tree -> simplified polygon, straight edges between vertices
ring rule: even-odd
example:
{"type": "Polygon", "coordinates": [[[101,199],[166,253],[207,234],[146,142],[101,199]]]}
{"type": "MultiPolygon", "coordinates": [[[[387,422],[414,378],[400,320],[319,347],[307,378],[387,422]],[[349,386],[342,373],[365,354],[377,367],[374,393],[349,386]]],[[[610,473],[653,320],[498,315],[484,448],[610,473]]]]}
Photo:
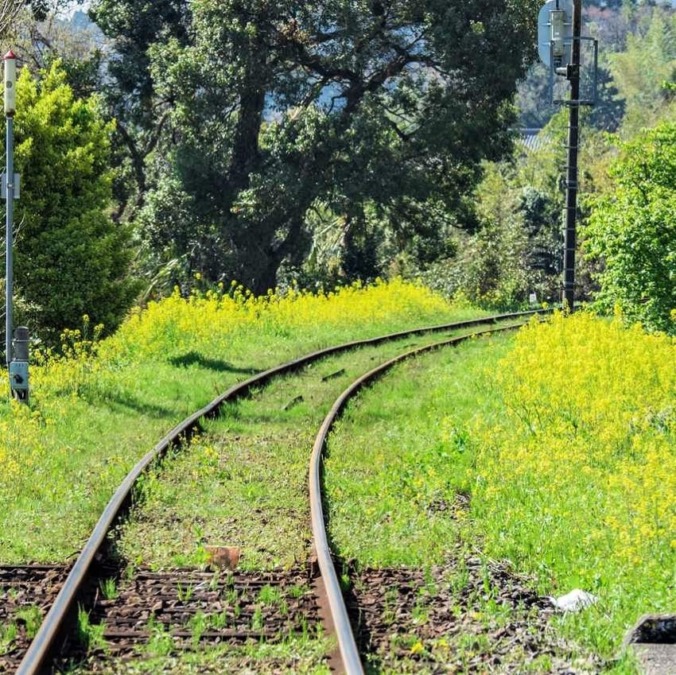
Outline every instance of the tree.
{"type": "Polygon", "coordinates": [[[137,182],[135,205],[160,258],[184,260],[187,269],[197,269],[209,279],[237,277],[259,293],[274,285],[281,262],[306,257],[309,247],[306,215],[318,200],[345,218],[347,243],[369,242],[369,222],[386,222],[393,232],[419,231],[424,225],[425,204],[442,202],[459,223],[468,211],[467,198],[480,176],[482,159],[499,159],[512,147],[508,128],[514,117],[509,103],[532,50],[537,1],[515,0],[499,5],[491,1],[335,0],[309,2],[242,0],[149,3],[138,0],[100,0],[94,4],[94,19],[116,43],[120,57],[113,62],[117,89],[112,98],[137,182]],[[189,219],[178,224],[168,195],[173,195],[189,219]]]}
{"type": "Polygon", "coordinates": [[[626,137],[635,133],[645,127],[654,125],[665,113],[670,106],[673,110],[674,95],[670,85],[676,84],[676,12],[654,8],[637,32],[628,36],[626,51],[609,56],[611,71],[620,96],[626,103],[626,112],[623,125],[623,133],[626,137]]]}
{"type": "Polygon", "coordinates": [[[84,12],[78,10],[71,18],[65,15],[64,10],[73,8],[74,3],[67,0],[53,0],[49,2],[38,2],[30,3],[15,15],[12,25],[1,38],[6,50],[10,48],[16,53],[19,66],[28,68],[35,74],[48,69],[55,60],[60,61],[62,69],[66,71],[69,83],[77,97],[87,97],[98,89],[105,49],[102,44],[102,35],[90,21],[84,12]]]}
{"type": "Polygon", "coordinates": [[[4,35],[8,29],[14,17],[24,4],[24,0],[0,0],[0,35],[4,35]]]}
{"type": "Polygon", "coordinates": [[[116,120],[116,147],[120,148],[116,157],[120,170],[114,185],[115,198],[118,203],[116,219],[133,220],[144,203],[151,184],[147,176],[146,162],[158,145],[174,102],[171,97],[164,98],[156,92],[151,71],[150,47],[174,39],[181,45],[188,42],[189,13],[187,0],[95,0],[91,5],[90,16],[107,37],[111,39],[116,54],[108,62],[108,77],[102,88],[111,118],[116,120]]]}
{"type": "Polygon", "coordinates": [[[447,260],[435,264],[422,276],[426,283],[450,296],[463,296],[475,304],[492,308],[516,308],[528,304],[530,293],[535,293],[540,301],[558,301],[560,294],[560,277],[563,244],[561,230],[563,204],[558,184],[562,138],[555,139],[555,131],[551,124],[542,134],[548,139],[539,149],[531,150],[514,160],[486,164],[483,179],[474,194],[480,229],[471,235],[458,234],[457,253],[447,260]]]}
{"type": "Polygon", "coordinates": [[[102,120],[96,99],[78,100],[66,83],[65,73],[55,64],[38,79],[33,78],[27,69],[22,70],[17,86],[16,142],[16,166],[22,177],[22,192],[16,208],[18,231],[15,260],[15,272],[18,292],[33,307],[30,318],[43,339],[53,340],[63,328],[80,326],[86,313],[94,324],[103,323],[107,331],[114,329],[121,321],[138,291],[138,284],[129,277],[132,253],[129,227],[114,224],[109,215],[111,203],[110,137],[113,127],[102,120]]]}
{"type": "Polygon", "coordinates": [[[652,329],[676,333],[676,152],[676,123],[665,122],[653,129],[642,133],[621,148],[621,155],[610,171],[616,185],[614,193],[594,196],[590,200],[591,214],[588,225],[584,228],[586,255],[593,260],[601,260],[604,265],[599,275],[601,290],[597,299],[598,305],[607,312],[617,304],[629,321],[637,321],[652,329]]]}

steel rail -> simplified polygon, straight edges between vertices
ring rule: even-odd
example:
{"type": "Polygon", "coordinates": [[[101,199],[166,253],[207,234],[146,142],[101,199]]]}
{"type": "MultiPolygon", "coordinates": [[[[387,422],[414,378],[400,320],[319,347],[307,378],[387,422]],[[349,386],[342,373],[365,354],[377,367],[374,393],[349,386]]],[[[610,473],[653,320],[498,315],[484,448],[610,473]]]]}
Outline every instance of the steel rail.
{"type": "Polygon", "coordinates": [[[325,418],[315,440],[310,465],[309,484],[313,540],[318,563],[326,591],[345,671],[349,675],[363,675],[364,671],[350,622],[332,555],[325,524],[322,493],[321,469],[323,456],[329,432],[344,410],[346,404],[352,398],[365,386],[384,374],[394,366],[408,359],[443,347],[454,346],[474,337],[515,329],[525,324],[519,324],[479,331],[441,341],[411,350],[382,363],[357,379],[340,395],[325,418]]]}
{"type": "Polygon", "coordinates": [[[166,455],[167,451],[192,433],[202,419],[214,417],[224,403],[246,396],[252,388],[266,383],[274,377],[293,372],[321,358],[364,346],[375,345],[413,335],[463,329],[481,325],[547,313],[551,310],[533,310],[525,312],[508,313],[464,321],[405,330],[381,336],[348,342],[319,350],[264,371],[230,387],[227,391],[177,425],[150,451],[135,465],[118,488],[104,510],[28,649],[17,671],[17,675],[36,675],[45,671],[45,665],[58,648],[66,626],[76,607],[78,598],[88,579],[104,545],[108,534],[131,501],[133,487],[140,476],[156,461],[166,455]]]}

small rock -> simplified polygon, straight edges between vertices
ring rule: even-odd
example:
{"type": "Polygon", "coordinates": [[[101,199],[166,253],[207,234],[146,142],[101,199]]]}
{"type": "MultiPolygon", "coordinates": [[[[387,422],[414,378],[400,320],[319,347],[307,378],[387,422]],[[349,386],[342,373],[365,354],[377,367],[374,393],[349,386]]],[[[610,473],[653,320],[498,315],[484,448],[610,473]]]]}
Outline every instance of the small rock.
{"type": "Polygon", "coordinates": [[[207,555],[207,562],[210,566],[222,569],[235,570],[238,564],[241,554],[241,549],[237,547],[223,546],[205,546],[204,549],[207,555]]]}
{"type": "Polygon", "coordinates": [[[589,593],[579,589],[575,589],[565,595],[558,598],[550,597],[548,598],[555,607],[565,612],[575,612],[588,607],[596,603],[599,598],[589,593]]]}
{"type": "Polygon", "coordinates": [[[641,617],[635,626],[627,632],[624,641],[625,646],[635,643],[676,644],[676,614],[648,614],[641,617]]]}

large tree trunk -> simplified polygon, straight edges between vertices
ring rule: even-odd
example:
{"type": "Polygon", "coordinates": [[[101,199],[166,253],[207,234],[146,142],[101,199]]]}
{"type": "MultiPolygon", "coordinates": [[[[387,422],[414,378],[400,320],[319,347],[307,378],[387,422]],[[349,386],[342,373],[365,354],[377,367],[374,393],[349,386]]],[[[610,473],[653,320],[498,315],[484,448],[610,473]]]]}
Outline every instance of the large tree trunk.
{"type": "Polygon", "coordinates": [[[279,268],[285,260],[304,258],[311,248],[311,238],[305,227],[305,216],[310,207],[325,188],[330,169],[332,148],[322,143],[312,155],[306,156],[297,168],[294,181],[286,186],[277,199],[271,199],[267,209],[262,210],[260,219],[253,227],[236,231],[237,247],[242,260],[240,279],[256,294],[263,294],[276,287],[279,268]]]}
{"type": "MultiPolygon", "coordinates": [[[[250,174],[254,171],[260,162],[259,139],[263,118],[263,113],[265,102],[265,92],[264,88],[252,84],[251,88],[246,88],[241,98],[240,102],[237,126],[234,139],[233,152],[228,174],[228,187],[235,194],[248,187],[250,174]]],[[[259,79],[258,73],[253,72],[249,74],[251,80],[259,79]]]]}
{"type": "Polygon", "coordinates": [[[261,222],[255,232],[250,228],[238,232],[239,280],[257,295],[261,295],[277,286],[279,268],[286,259],[302,257],[302,252],[309,248],[311,241],[304,229],[305,214],[312,200],[303,200],[293,204],[293,213],[288,211],[283,214],[271,215],[265,222],[261,222]],[[274,244],[279,232],[286,229],[287,233],[283,240],[274,244]]]}

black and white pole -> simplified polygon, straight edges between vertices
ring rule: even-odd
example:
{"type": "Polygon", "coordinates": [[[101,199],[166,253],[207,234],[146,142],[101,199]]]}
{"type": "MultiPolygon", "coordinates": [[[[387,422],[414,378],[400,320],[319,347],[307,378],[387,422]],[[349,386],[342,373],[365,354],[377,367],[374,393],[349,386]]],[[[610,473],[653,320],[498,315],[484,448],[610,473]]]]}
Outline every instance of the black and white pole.
{"type": "Polygon", "coordinates": [[[28,365],[29,336],[27,327],[18,327],[13,338],[13,235],[14,201],[19,195],[19,175],[14,173],[14,115],[16,111],[16,55],[10,50],[4,57],[4,107],[6,119],[6,170],[2,177],[2,195],[6,201],[6,338],[5,349],[11,394],[18,400],[28,404],[29,394],[28,365]]]}
{"type": "Polygon", "coordinates": [[[570,82],[569,123],[567,153],[566,188],[566,216],[564,246],[564,281],[562,301],[564,308],[573,313],[575,302],[575,271],[577,235],[576,230],[578,186],[578,173],[579,126],[580,102],[581,48],[582,0],[573,0],[573,34],[571,56],[571,61],[566,70],[566,77],[570,82]]]}

